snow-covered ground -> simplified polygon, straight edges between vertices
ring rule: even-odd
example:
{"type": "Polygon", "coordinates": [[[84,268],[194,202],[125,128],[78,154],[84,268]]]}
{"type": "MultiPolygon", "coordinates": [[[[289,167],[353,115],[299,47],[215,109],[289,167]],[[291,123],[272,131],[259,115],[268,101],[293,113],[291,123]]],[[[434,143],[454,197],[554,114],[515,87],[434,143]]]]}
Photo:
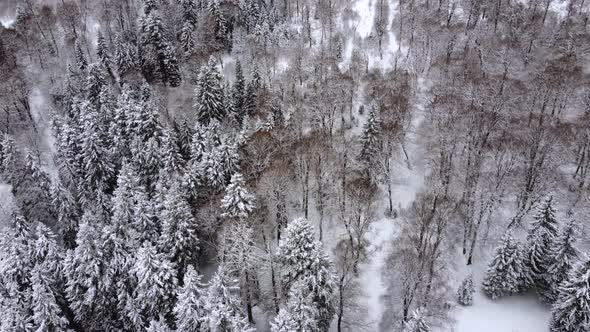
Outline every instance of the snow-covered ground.
{"type": "Polygon", "coordinates": [[[550,311],[548,306],[540,302],[535,294],[516,295],[495,300],[492,300],[483,293],[480,286],[484,267],[479,267],[479,273],[474,274],[474,281],[476,285],[476,293],[474,297],[474,305],[466,307],[458,307],[455,318],[457,322],[455,326],[451,331],[456,332],[549,332],[550,311]]]}

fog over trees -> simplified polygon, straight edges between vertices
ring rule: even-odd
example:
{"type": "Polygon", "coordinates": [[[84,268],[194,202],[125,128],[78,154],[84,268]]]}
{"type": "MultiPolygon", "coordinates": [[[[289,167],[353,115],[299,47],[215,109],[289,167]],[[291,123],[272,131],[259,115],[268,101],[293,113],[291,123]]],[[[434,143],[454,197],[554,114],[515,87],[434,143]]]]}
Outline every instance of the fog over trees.
{"type": "MultiPolygon", "coordinates": [[[[468,316],[487,303],[534,296],[547,313],[546,332],[590,332],[590,0],[7,0],[0,3],[0,331],[177,331],[181,332],[456,331],[458,312],[468,316]]],[[[517,321],[507,324],[517,331],[517,321]]]]}

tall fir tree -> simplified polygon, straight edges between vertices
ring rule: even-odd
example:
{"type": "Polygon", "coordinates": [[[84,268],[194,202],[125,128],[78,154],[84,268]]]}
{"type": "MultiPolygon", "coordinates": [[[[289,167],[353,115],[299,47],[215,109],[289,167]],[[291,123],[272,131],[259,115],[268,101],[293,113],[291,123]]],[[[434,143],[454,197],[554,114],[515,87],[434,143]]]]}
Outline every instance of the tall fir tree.
{"type": "Polygon", "coordinates": [[[538,209],[529,231],[527,238],[527,247],[525,260],[527,281],[533,285],[543,300],[547,301],[551,291],[550,281],[551,277],[547,272],[551,264],[551,250],[558,234],[558,223],[555,216],[556,212],[553,206],[553,196],[547,196],[541,203],[538,209]]]}
{"type": "Polygon", "coordinates": [[[197,272],[192,265],[189,265],[184,276],[183,285],[178,293],[178,300],[174,308],[174,312],[176,319],[176,326],[178,331],[193,332],[199,332],[205,330],[205,326],[207,321],[207,315],[205,299],[206,294],[206,290],[204,286],[201,282],[201,277],[197,272]]]}
{"type": "Polygon", "coordinates": [[[173,263],[175,263],[181,277],[189,264],[194,264],[199,248],[199,241],[196,230],[196,223],[185,195],[181,190],[176,182],[169,190],[165,197],[163,209],[160,214],[160,220],[162,224],[162,233],[160,245],[169,255],[173,263]]]}
{"type": "Polygon", "coordinates": [[[564,281],[566,280],[574,264],[579,258],[579,254],[575,244],[578,238],[578,229],[577,222],[574,218],[570,218],[566,224],[562,227],[554,244],[550,249],[551,263],[548,268],[547,272],[549,277],[550,292],[548,294],[548,301],[552,303],[557,300],[559,293],[559,289],[564,281]]]}
{"type": "Polygon", "coordinates": [[[232,284],[225,276],[224,267],[220,266],[218,270],[209,283],[207,290],[207,294],[205,298],[206,308],[208,312],[204,331],[246,332],[251,332],[255,331],[249,325],[242,311],[242,305],[237,295],[238,291],[237,287],[232,284]]]}
{"type": "Polygon", "coordinates": [[[496,248],[494,257],[485,274],[482,286],[485,293],[493,299],[499,298],[504,295],[508,295],[519,292],[522,288],[523,276],[523,266],[522,255],[520,251],[519,244],[515,242],[511,235],[506,233],[501,240],[499,246],[496,248]]]}
{"type": "Polygon", "coordinates": [[[241,63],[238,59],[236,62],[235,77],[235,81],[232,90],[233,107],[235,114],[236,120],[241,123],[242,119],[247,114],[244,108],[245,90],[245,80],[242,69],[241,63]]]}
{"type": "Polygon", "coordinates": [[[552,318],[550,324],[550,332],[586,332],[590,326],[590,258],[585,257],[574,267],[567,280],[562,283],[557,301],[552,308],[552,318]]]}
{"type": "Polygon", "coordinates": [[[289,294],[290,289],[297,283],[303,283],[308,286],[304,289],[310,290],[313,302],[316,307],[318,314],[316,318],[317,331],[327,331],[335,311],[333,300],[333,295],[336,287],[334,277],[334,273],[331,261],[322,251],[321,244],[315,240],[312,226],[306,219],[297,219],[289,224],[286,230],[285,237],[281,239],[278,250],[277,259],[282,268],[281,277],[286,294],[289,294]]]}
{"type": "Polygon", "coordinates": [[[222,203],[221,207],[223,211],[222,215],[223,217],[239,219],[246,219],[252,212],[255,206],[254,202],[255,200],[254,196],[246,189],[243,175],[239,173],[234,173],[231,178],[230,182],[226,188],[224,197],[221,202],[222,203]]]}
{"type": "Polygon", "coordinates": [[[79,40],[77,40],[75,44],[75,55],[76,63],[78,67],[81,71],[86,69],[88,65],[88,60],[87,62],[86,56],[83,51],[79,40]]]}
{"type": "Polygon", "coordinates": [[[367,120],[364,126],[361,138],[361,149],[359,155],[359,161],[363,164],[365,171],[369,173],[377,168],[380,158],[379,157],[382,145],[382,138],[381,121],[376,109],[372,108],[368,115],[367,120]]]}
{"type": "Polygon", "coordinates": [[[138,251],[136,260],[131,270],[137,281],[137,286],[133,292],[133,300],[138,304],[143,318],[147,322],[158,319],[161,314],[163,317],[171,316],[176,297],[177,278],[174,264],[170,261],[165,253],[158,252],[157,247],[146,241],[138,251]]]}
{"type": "Polygon", "coordinates": [[[424,313],[424,309],[420,308],[415,310],[412,314],[412,316],[409,321],[404,324],[403,332],[429,332],[430,330],[426,322],[424,313]]]}
{"type": "Polygon", "coordinates": [[[65,290],[66,296],[77,321],[82,323],[86,330],[99,331],[103,329],[112,327],[105,318],[101,316],[102,312],[110,307],[111,303],[105,293],[103,270],[105,266],[102,256],[100,240],[101,236],[99,228],[100,222],[93,211],[88,210],[83,214],[76,241],[76,249],[68,251],[64,263],[64,271],[67,281],[65,290]]]}
{"type": "Polygon", "coordinates": [[[28,331],[34,329],[31,297],[31,272],[33,268],[32,261],[30,256],[32,243],[32,239],[28,223],[22,215],[17,211],[13,211],[11,217],[12,225],[0,235],[0,286],[3,290],[0,294],[0,326],[2,330],[11,331],[28,331]]]}
{"type": "Polygon", "coordinates": [[[197,86],[195,90],[194,106],[196,110],[198,119],[202,124],[207,125],[213,119],[220,121],[226,116],[225,111],[223,108],[223,99],[222,78],[217,68],[217,66],[213,57],[210,57],[208,64],[203,65],[197,79],[197,86]]]}
{"type": "Polygon", "coordinates": [[[33,270],[31,279],[32,287],[32,301],[33,321],[37,331],[47,331],[64,332],[69,331],[68,326],[68,322],[59,305],[55,294],[54,283],[55,282],[41,266],[37,265],[33,270]]]}

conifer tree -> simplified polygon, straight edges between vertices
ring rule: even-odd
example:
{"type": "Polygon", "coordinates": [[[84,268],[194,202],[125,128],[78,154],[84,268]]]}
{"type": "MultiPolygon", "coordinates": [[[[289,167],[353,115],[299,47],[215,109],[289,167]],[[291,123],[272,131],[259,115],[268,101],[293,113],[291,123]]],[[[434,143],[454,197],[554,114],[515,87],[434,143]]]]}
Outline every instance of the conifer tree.
{"type": "Polygon", "coordinates": [[[375,108],[374,107],[368,115],[367,121],[364,126],[361,138],[361,148],[359,156],[359,159],[364,166],[367,172],[373,170],[377,167],[379,160],[379,156],[381,149],[381,122],[375,108]]]}
{"type": "Polygon", "coordinates": [[[82,323],[89,330],[96,331],[109,326],[104,317],[100,317],[102,311],[109,307],[110,303],[104,293],[105,288],[103,283],[104,277],[102,273],[104,266],[100,243],[100,232],[97,228],[100,224],[96,217],[94,212],[88,210],[83,215],[76,240],[77,245],[75,249],[68,252],[64,261],[64,270],[67,282],[65,290],[66,296],[71,306],[77,321],[82,323]]]}
{"type": "Polygon", "coordinates": [[[257,270],[260,266],[262,258],[258,248],[256,247],[253,230],[244,220],[229,224],[224,234],[223,247],[221,250],[221,259],[224,263],[225,271],[233,278],[239,281],[239,285],[241,298],[246,307],[246,312],[249,322],[253,324],[253,306],[258,294],[257,270]]]}
{"type": "Polygon", "coordinates": [[[458,302],[463,305],[468,306],[473,304],[473,299],[475,291],[473,280],[473,278],[471,275],[464,279],[459,288],[458,293],[458,302]]]}
{"type": "Polygon", "coordinates": [[[231,178],[230,182],[225,191],[225,195],[220,203],[222,203],[221,207],[223,211],[222,216],[229,218],[246,219],[251,213],[255,206],[254,201],[254,197],[245,187],[245,181],[241,173],[234,173],[231,178]]]}
{"type": "Polygon", "coordinates": [[[177,135],[175,130],[171,129],[166,129],[163,133],[161,149],[160,154],[162,159],[162,163],[163,169],[169,177],[170,176],[179,175],[184,173],[185,165],[185,161],[180,152],[177,135]]]}
{"type": "Polygon", "coordinates": [[[562,283],[557,301],[552,308],[552,318],[550,324],[550,332],[586,332],[590,326],[590,259],[586,256],[574,267],[567,279],[562,283]]]}
{"type": "Polygon", "coordinates": [[[147,241],[142,246],[138,251],[136,260],[130,272],[134,275],[137,281],[137,286],[133,292],[133,300],[138,304],[144,318],[148,321],[158,318],[160,315],[165,316],[172,314],[172,310],[174,305],[177,282],[175,266],[167,257],[165,253],[158,252],[157,248],[147,241]]]}
{"type": "Polygon", "coordinates": [[[110,68],[111,62],[112,61],[111,57],[106,40],[100,31],[99,30],[97,41],[97,46],[96,53],[99,60],[106,68],[110,68]]]}
{"type": "Polygon", "coordinates": [[[232,88],[233,109],[236,114],[236,118],[240,124],[246,113],[244,108],[245,90],[245,80],[242,69],[241,63],[238,59],[236,62],[236,77],[235,82],[232,88]]]}
{"type": "Polygon", "coordinates": [[[207,315],[205,299],[206,294],[204,286],[201,282],[201,276],[197,273],[192,265],[189,265],[184,276],[183,285],[179,291],[178,296],[178,300],[174,308],[174,312],[176,319],[176,326],[178,331],[193,332],[199,332],[204,330],[207,319],[207,315]]]}
{"type": "Polygon", "coordinates": [[[196,224],[189,205],[184,194],[179,189],[178,184],[174,184],[169,190],[165,197],[163,208],[160,214],[160,219],[162,226],[161,246],[169,256],[180,272],[181,277],[189,264],[193,264],[199,249],[199,240],[196,233],[196,224]]]}
{"type": "Polygon", "coordinates": [[[224,267],[220,266],[217,272],[209,283],[205,300],[207,312],[208,312],[205,331],[248,332],[254,331],[249,325],[241,310],[242,305],[237,295],[238,291],[237,287],[233,286],[225,277],[224,267]]]}
{"type": "Polygon", "coordinates": [[[63,331],[69,331],[67,328],[68,322],[57,302],[55,291],[53,287],[54,281],[40,265],[37,265],[32,271],[31,281],[32,285],[32,301],[33,321],[37,332],[38,331],[54,331],[58,332],[63,331]]]}
{"type": "Polygon", "coordinates": [[[73,196],[68,189],[63,186],[60,181],[52,185],[51,193],[53,208],[57,217],[57,223],[60,228],[59,232],[66,248],[69,249],[73,249],[75,245],[75,241],[78,228],[79,212],[73,196]]]}
{"type": "Polygon", "coordinates": [[[225,111],[223,108],[223,98],[222,79],[212,56],[207,64],[202,66],[197,81],[197,86],[195,90],[195,101],[194,106],[196,110],[198,119],[202,124],[207,125],[213,119],[220,121],[225,117],[225,111]]]}
{"type": "Polygon", "coordinates": [[[282,330],[276,328],[270,330],[273,331],[301,331],[323,331],[319,321],[320,316],[320,312],[316,303],[314,303],[313,293],[309,292],[307,288],[308,286],[304,281],[298,281],[291,287],[285,307],[279,311],[278,318],[284,322],[274,320],[275,326],[278,323],[285,325],[282,330]],[[288,325],[292,325],[293,330],[286,330],[285,327],[292,327],[288,325]]]}
{"type": "Polygon", "coordinates": [[[547,300],[547,297],[550,292],[550,278],[548,271],[551,264],[551,250],[558,234],[558,223],[555,217],[556,210],[553,207],[553,200],[552,196],[548,196],[543,201],[539,207],[530,228],[527,238],[527,246],[525,262],[527,280],[531,281],[543,300],[547,300]]]}
{"type": "Polygon", "coordinates": [[[33,329],[33,314],[30,309],[32,308],[31,300],[31,272],[33,268],[32,261],[30,257],[32,241],[28,223],[18,211],[13,211],[11,218],[12,224],[9,228],[0,234],[0,286],[3,290],[0,294],[0,327],[8,331],[27,331],[33,329]]]}
{"type": "Polygon", "coordinates": [[[297,322],[293,318],[291,313],[285,308],[280,308],[279,312],[275,318],[271,322],[271,332],[286,332],[299,331],[297,322]]]}
{"type": "Polygon", "coordinates": [[[332,297],[335,289],[334,273],[330,260],[322,251],[321,244],[314,239],[313,227],[306,219],[297,219],[289,224],[287,228],[285,237],[281,239],[278,250],[277,259],[282,268],[281,275],[285,291],[287,295],[295,283],[304,283],[312,294],[313,302],[318,312],[316,323],[319,331],[327,331],[335,311],[332,297]]]}
{"type": "Polygon", "coordinates": [[[520,251],[519,245],[513,239],[510,234],[506,233],[503,237],[495,251],[495,255],[486,272],[483,282],[483,289],[485,293],[493,299],[506,295],[517,293],[521,288],[523,277],[522,257],[520,251]]]}
{"type": "Polygon", "coordinates": [[[88,62],[80,44],[80,41],[76,41],[75,48],[75,55],[76,63],[79,69],[81,70],[85,70],[88,66],[88,62]]]}
{"type": "Polygon", "coordinates": [[[168,42],[161,18],[156,12],[150,10],[142,20],[141,31],[141,41],[143,46],[142,51],[142,66],[144,73],[148,81],[159,80],[173,87],[179,86],[181,82],[180,72],[175,48],[168,42]]]}
{"type": "Polygon", "coordinates": [[[419,308],[414,311],[410,320],[404,324],[403,332],[426,332],[430,331],[430,330],[425,320],[424,313],[423,309],[419,308]]]}
{"type": "Polygon", "coordinates": [[[551,263],[547,271],[549,278],[550,293],[548,293],[548,300],[552,303],[556,301],[558,297],[560,287],[567,278],[574,264],[579,258],[578,250],[574,247],[578,237],[577,222],[574,218],[570,218],[568,222],[562,227],[554,244],[550,249],[551,263]]]}

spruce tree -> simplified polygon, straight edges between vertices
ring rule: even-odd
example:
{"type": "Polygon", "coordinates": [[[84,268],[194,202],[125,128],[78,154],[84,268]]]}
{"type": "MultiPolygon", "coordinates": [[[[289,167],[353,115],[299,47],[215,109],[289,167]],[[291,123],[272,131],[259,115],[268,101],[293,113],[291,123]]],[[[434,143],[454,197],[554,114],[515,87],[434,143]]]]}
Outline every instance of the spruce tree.
{"type": "Polygon", "coordinates": [[[318,313],[316,323],[319,331],[327,331],[335,311],[334,305],[332,297],[336,287],[334,278],[334,274],[331,262],[327,256],[322,252],[321,244],[314,239],[313,227],[306,219],[297,219],[289,224],[287,228],[285,237],[281,239],[278,250],[277,259],[282,268],[281,271],[281,277],[286,293],[289,294],[290,289],[297,283],[303,283],[307,285],[307,289],[312,293],[313,302],[316,307],[318,313]]]}
{"type": "Polygon", "coordinates": [[[228,218],[245,219],[251,214],[255,206],[254,201],[254,197],[245,187],[245,180],[241,173],[234,173],[231,178],[229,185],[226,187],[225,194],[221,202],[222,203],[221,207],[223,211],[222,216],[228,218]]]}
{"type": "Polygon", "coordinates": [[[552,196],[547,196],[540,205],[533,221],[527,237],[527,247],[525,260],[527,280],[533,284],[542,299],[546,300],[550,293],[550,284],[551,280],[548,270],[551,264],[551,250],[558,234],[558,223],[555,217],[556,210],[553,207],[553,200],[552,196]]]}
{"type": "Polygon", "coordinates": [[[165,197],[163,209],[160,213],[160,220],[162,224],[162,232],[160,245],[167,253],[180,272],[180,276],[182,276],[187,266],[194,263],[199,249],[199,240],[196,233],[196,223],[192,214],[190,206],[186,200],[186,196],[182,193],[177,184],[174,184],[169,190],[165,197]]]}
{"type": "Polygon", "coordinates": [[[244,108],[245,90],[245,80],[242,69],[241,63],[238,59],[236,62],[236,72],[235,74],[236,78],[232,90],[233,108],[236,115],[236,118],[240,124],[242,120],[246,113],[244,108]]]}
{"type": "Polygon", "coordinates": [[[32,301],[33,321],[37,331],[70,331],[67,327],[68,321],[65,317],[59,305],[58,305],[54,287],[55,282],[52,278],[42,266],[38,265],[33,269],[31,278],[32,288],[32,301]]]}
{"type": "Polygon", "coordinates": [[[427,324],[425,320],[424,309],[418,308],[413,312],[410,320],[404,324],[403,332],[426,332],[431,331],[427,324]]]}
{"type": "Polygon", "coordinates": [[[194,106],[196,110],[198,119],[202,124],[207,125],[213,119],[220,121],[225,117],[225,111],[223,108],[223,99],[222,78],[217,68],[217,66],[213,57],[212,56],[207,64],[202,66],[201,70],[197,79],[197,86],[195,90],[194,106]]]}
{"type": "Polygon", "coordinates": [[[102,273],[104,268],[104,264],[100,242],[100,232],[97,228],[100,224],[93,211],[89,210],[83,214],[76,241],[76,249],[68,251],[64,263],[64,270],[67,282],[65,290],[66,296],[77,321],[82,323],[89,330],[95,331],[105,327],[105,319],[100,317],[100,313],[110,305],[105,296],[104,292],[105,288],[103,283],[104,277],[102,273]]]}
{"type": "Polygon", "coordinates": [[[279,312],[275,318],[271,322],[271,327],[270,332],[289,332],[298,331],[298,326],[297,322],[293,319],[292,315],[286,308],[280,308],[279,312]]]}
{"type": "Polygon", "coordinates": [[[8,331],[30,331],[33,327],[33,318],[31,298],[31,272],[33,268],[32,261],[30,256],[32,243],[31,235],[28,223],[18,211],[13,211],[11,218],[12,226],[0,233],[0,286],[2,290],[0,293],[0,319],[1,317],[0,327],[8,331]]]}
{"type": "Polygon", "coordinates": [[[79,69],[81,70],[85,70],[88,66],[88,62],[80,44],[80,41],[76,41],[75,46],[75,55],[76,63],[79,69]]]}
{"type": "Polygon", "coordinates": [[[506,295],[516,293],[521,289],[523,274],[522,257],[520,251],[519,244],[515,242],[510,234],[506,233],[501,240],[499,246],[496,248],[494,257],[485,274],[482,286],[485,293],[493,299],[506,295]]]}
{"type": "Polygon", "coordinates": [[[168,259],[166,254],[159,252],[155,246],[146,241],[139,250],[137,254],[136,260],[130,272],[134,275],[137,281],[137,286],[133,292],[133,300],[138,304],[144,318],[148,321],[156,319],[161,315],[166,316],[171,315],[174,304],[177,284],[176,272],[174,264],[168,259]]]}
{"type": "Polygon", "coordinates": [[[100,61],[104,66],[108,68],[111,64],[111,57],[106,40],[100,31],[99,30],[97,41],[97,48],[96,50],[97,56],[100,61]]]}
{"type": "Polygon", "coordinates": [[[381,135],[381,122],[375,108],[373,108],[369,113],[365,124],[363,130],[361,138],[361,148],[359,156],[359,160],[365,166],[365,171],[369,172],[377,167],[380,158],[379,156],[381,149],[382,140],[381,135]]]}
{"type": "Polygon", "coordinates": [[[560,231],[554,244],[550,249],[551,263],[547,271],[549,278],[549,285],[552,289],[548,295],[548,300],[552,303],[556,301],[559,293],[559,288],[566,279],[574,264],[579,259],[578,251],[575,246],[578,237],[577,222],[574,218],[570,218],[560,231]]]}
{"type": "Polygon", "coordinates": [[[178,331],[193,332],[199,332],[205,330],[205,326],[207,319],[207,315],[205,299],[205,290],[204,286],[201,282],[201,277],[197,272],[192,265],[189,265],[184,276],[183,285],[179,291],[178,296],[178,300],[174,308],[174,312],[176,319],[176,326],[178,331]]]}
{"type": "Polygon", "coordinates": [[[225,277],[224,267],[220,266],[217,272],[209,283],[205,300],[206,308],[208,313],[206,321],[206,326],[204,330],[234,332],[251,332],[255,331],[249,325],[243,314],[241,307],[242,305],[237,295],[239,290],[225,277]]]}
{"type": "Polygon", "coordinates": [[[586,332],[590,326],[590,259],[586,256],[574,267],[569,276],[561,285],[558,298],[552,308],[552,318],[550,324],[550,332],[586,332]]]}
{"type": "Polygon", "coordinates": [[[458,293],[458,302],[463,305],[465,306],[469,306],[473,304],[473,299],[475,291],[473,279],[471,275],[464,279],[459,288],[458,293]]]}

